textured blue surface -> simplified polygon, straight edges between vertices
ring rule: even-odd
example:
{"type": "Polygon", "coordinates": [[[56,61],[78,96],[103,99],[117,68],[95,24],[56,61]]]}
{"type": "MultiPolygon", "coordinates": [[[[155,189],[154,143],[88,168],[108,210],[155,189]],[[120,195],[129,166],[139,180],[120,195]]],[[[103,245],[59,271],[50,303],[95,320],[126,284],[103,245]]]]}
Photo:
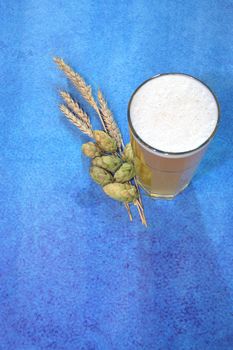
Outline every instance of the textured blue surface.
{"type": "Polygon", "coordinates": [[[174,1],[104,1],[76,0],[6,1],[0,3],[1,16],[0,53],[1,70],[0,111],[0,227],[1,233],[0,276],[0,350],[39,350],[44,349],[77,350],[233,350],[233,270],[232,159],[233,63],[233,4],[232,0],[174,1]],[[96,87],[102,87],[127,141],[128,137],[126,115],[127,103],[132,92],[143,80],[158,73],[176,71],[192,74],[203,80],[213,88],[219,99],[222,112],[221,126],[191,186],[173,201],[153,201],[145,197],[144,202],[149,225],[147,231],[140,223],[134,210],[135,221],[130,225],[124,208],[104,196],[99,187],[92,183],[87,174],[88,163],[80,153],[81,143],[86,140],[58,111],[58,87],[73,89],[51,60],[54,55],[62,56],[96,87]]]}

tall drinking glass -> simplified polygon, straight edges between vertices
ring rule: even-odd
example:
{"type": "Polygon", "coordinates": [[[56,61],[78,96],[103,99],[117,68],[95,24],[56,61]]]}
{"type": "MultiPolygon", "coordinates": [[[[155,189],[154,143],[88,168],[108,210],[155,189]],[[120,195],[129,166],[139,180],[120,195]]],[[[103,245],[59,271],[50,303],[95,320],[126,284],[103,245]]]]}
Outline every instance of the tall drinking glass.
{"type": "Polygon", "coordinates": [[[217,129],[220,112],[218,101],[214,94],[206,84],[190,75],[177,73],[169,73],[155,76],[142,83],[134,92],[129,102],[128,111],[128,119],[130,131],[131,144],[133,149],[135,160],[136,176],[138,181],[141,186],[150,196],[171,199],[187,187],[191,180],[205,152],[217,129]]]}

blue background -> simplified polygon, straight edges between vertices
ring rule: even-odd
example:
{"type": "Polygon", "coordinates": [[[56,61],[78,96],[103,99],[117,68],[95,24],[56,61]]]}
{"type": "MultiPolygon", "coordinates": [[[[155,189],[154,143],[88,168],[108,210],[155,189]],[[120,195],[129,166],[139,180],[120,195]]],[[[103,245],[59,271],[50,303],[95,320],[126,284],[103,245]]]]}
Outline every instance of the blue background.
{"type": "Polygon", "coordinates": [[[233,62],[233,2],[229,0],[177,1],[147,1],[33,0],[2,1],[0,5],[0,60],[1,64],[0,115],[0,228],[1,232],[0,277],[0,350],[37,350],[42,349],[79,350],[233,350],[233,268],[232,160],[233,62]],[[204,80],[217,94],[223,112],[220,128],[190,187],[173,201],[152,200],[143,197],[149,225],[148,229],[143,228],[133,207],[134,221],[130,224],[123,206],[105,197],[100,188],[91,181],[88,175],[88,161],[80,154],[80,147],[87,139],[61,115],[58,109],[58,88],[74,90],[52,61],[54,55],[61,56],[86,78],[96,88],[101,86],[127,142],[128,138],[126,115],[128,101],[133,90],[144,80],[158,73],[177,71],[188,73],[204,80]]]}

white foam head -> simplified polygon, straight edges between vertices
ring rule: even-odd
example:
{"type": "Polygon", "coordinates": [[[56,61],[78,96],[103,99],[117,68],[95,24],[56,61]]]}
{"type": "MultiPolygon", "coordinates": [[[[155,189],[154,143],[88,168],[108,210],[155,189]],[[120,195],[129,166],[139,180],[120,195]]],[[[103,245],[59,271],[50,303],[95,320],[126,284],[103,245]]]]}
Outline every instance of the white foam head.
{"type": "Polygon", "coordinates": [[[158,76],[148,81],[137,90],[132,99],[130,107],[130,116],[133,127],[141,139],[146,143],[156,149],[166,152],[183,152],[193,150],[197,148],[207,140],[215,129],[218,118],[218,108],[216,100],[212,93],[205,85],[195,78],[182,74],[168,74],[158,76]]]}

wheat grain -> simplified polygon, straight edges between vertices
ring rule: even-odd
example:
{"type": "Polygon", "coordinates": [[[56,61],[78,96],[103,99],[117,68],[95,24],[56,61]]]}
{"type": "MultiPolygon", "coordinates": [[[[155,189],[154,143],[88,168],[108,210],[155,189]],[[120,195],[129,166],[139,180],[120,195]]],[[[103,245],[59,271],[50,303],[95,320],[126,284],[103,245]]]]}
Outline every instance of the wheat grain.
{"type": "Polygon", "coordinates": [[[69,120],[85,134],[89,136],[91,138],[93,138],[93,134],[91,129],[87,127],[87,125],[82,121],[75,116],[68,108],[68,107],[63,104],[61,104],[60,107],[60,109],[69,120]]]}
{"type": "Polygon", "coordinates": [[[98,97],[100,108],[101,113],[107,130],[110,135],[111,136],[116,140],[119,150],[123,144],[122,137],[119,129],[113,117],[112,113],[108,107],[106,100],[105,100],[101,91],[102,90],[98,90],[98,97]]]}
{"type": "Polygon", "coordinates": [[[70,94],[64,91],[60,91],[60,94],[69,107],[79,118],[80,119],[86,124],[88,128],[92,129],[92,127],[89,116],[85,113],[76,101],[72,98],[70,94]]]}
{"type": "Polygon", "coordinates": [[[67,64],[64,61],[64,60],[58,57],[55,57],[54,60],[55,62],[58,66],[66,75],[74,85],[86,101],[94,108],[97,113],[99,112],[98,107],[93,97],[91,87],[87,85],[84,79],[77,73],[67,64]]]}

